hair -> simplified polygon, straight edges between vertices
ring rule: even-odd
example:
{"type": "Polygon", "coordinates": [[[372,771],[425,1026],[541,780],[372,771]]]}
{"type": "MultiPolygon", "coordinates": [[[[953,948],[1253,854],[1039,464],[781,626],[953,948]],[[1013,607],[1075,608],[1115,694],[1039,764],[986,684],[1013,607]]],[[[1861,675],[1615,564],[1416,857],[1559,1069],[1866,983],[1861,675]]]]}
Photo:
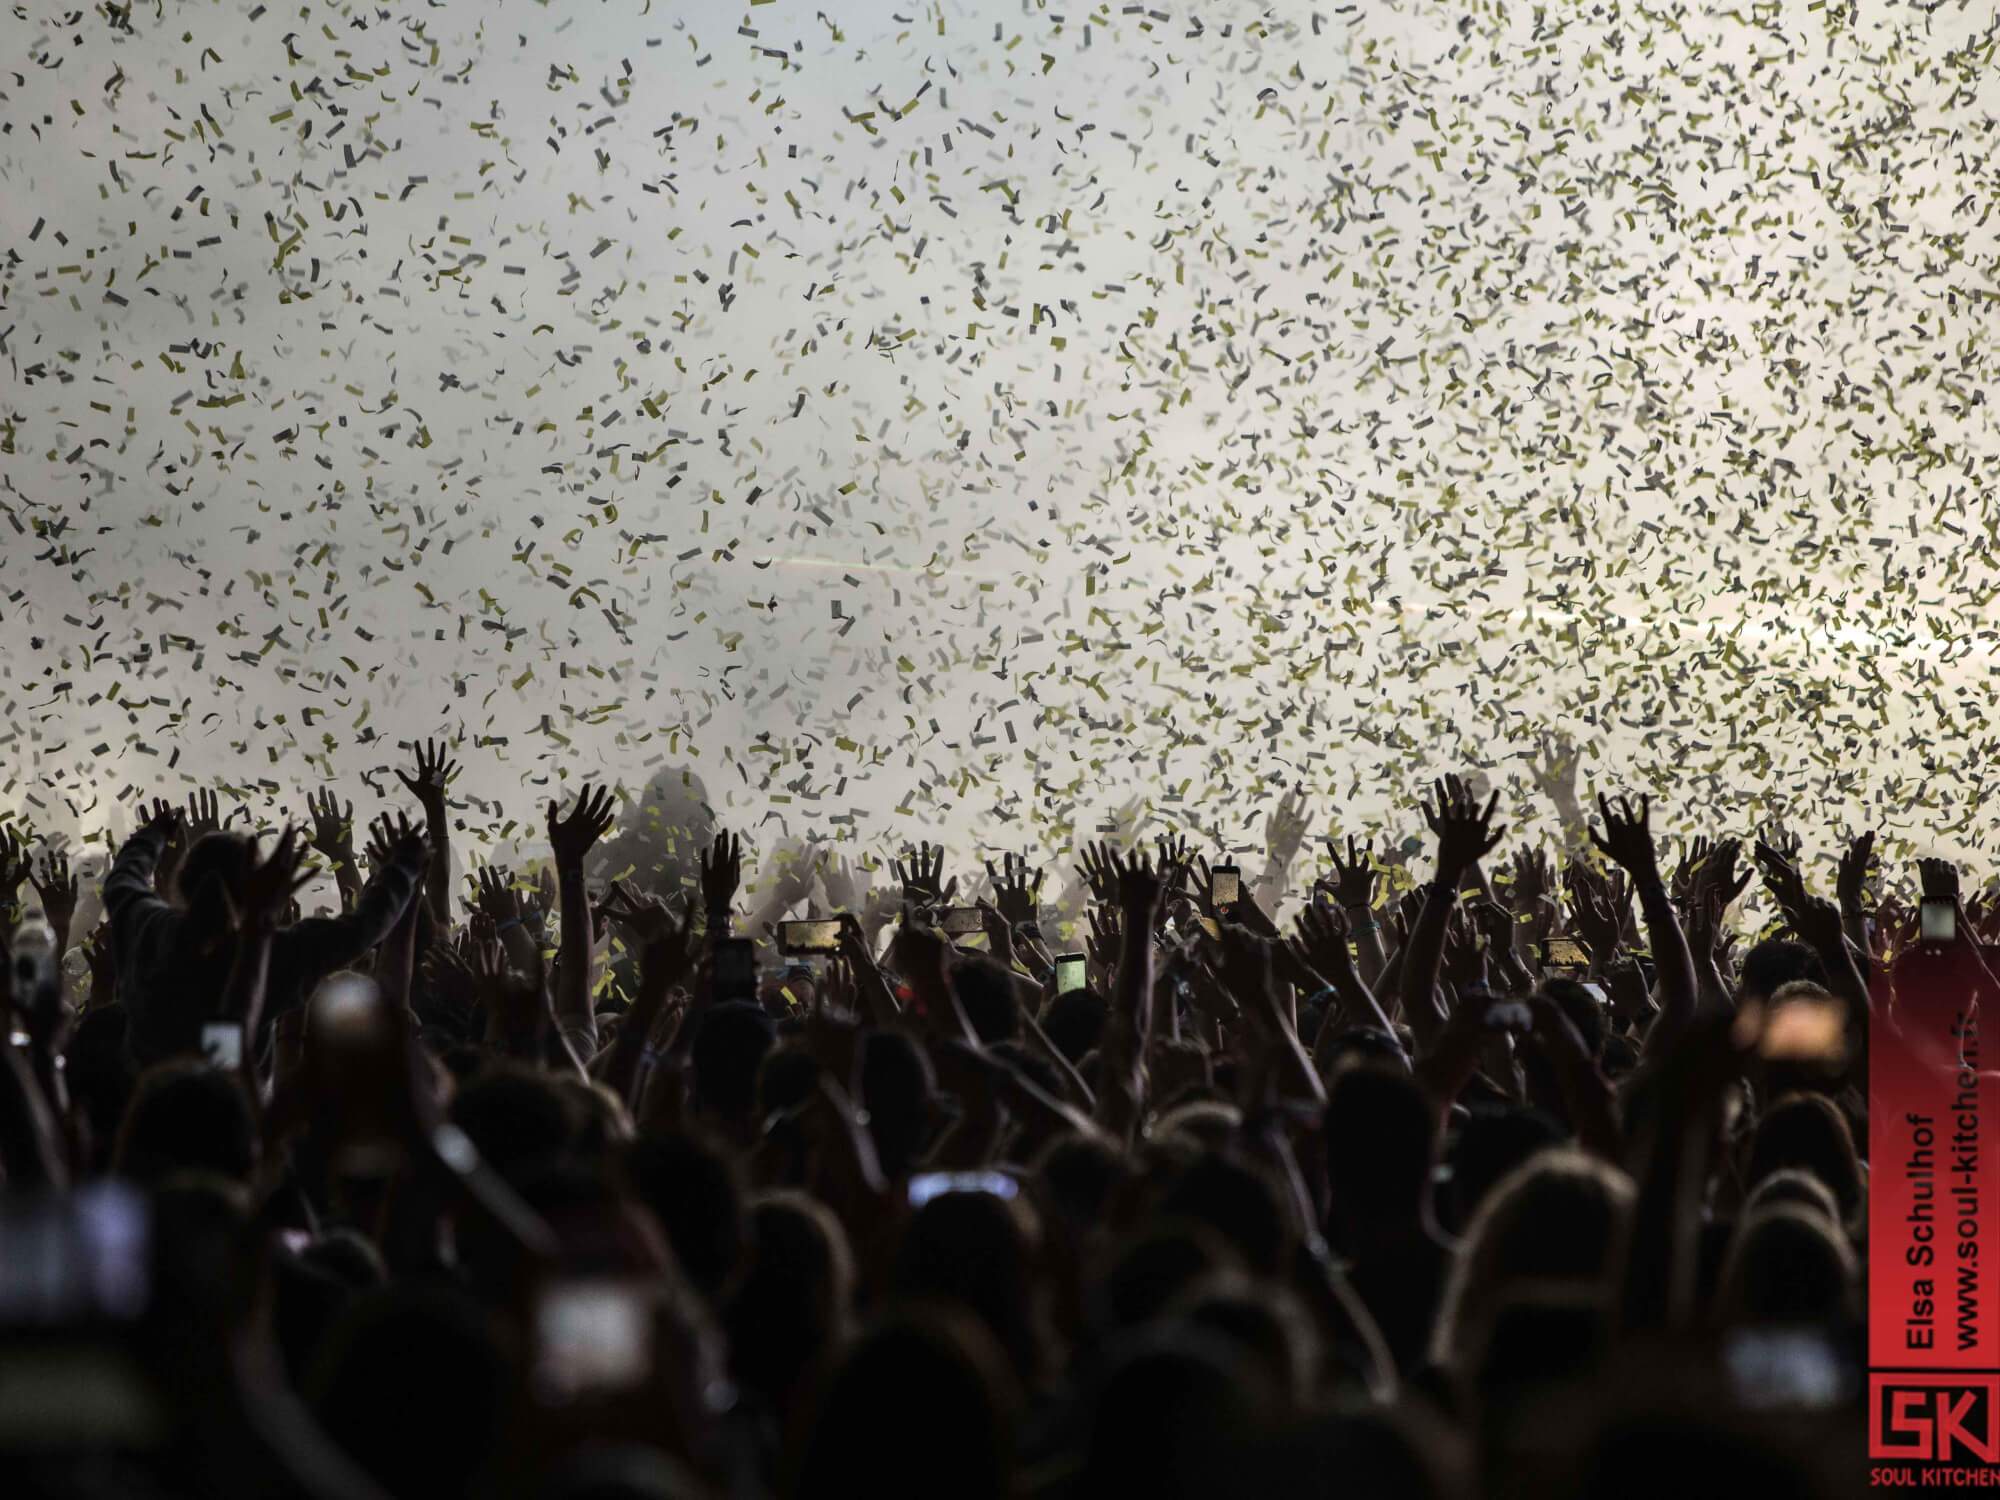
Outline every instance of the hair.
{"type": "Polygon", "coordinates": [[[1208,1226],[1160,1218],[1136,1237],[1119,1246],[1086,1295],[1090,1322],[1101,1336],[1136,1328],[1160,1315],[1183,1291],[1219,1271],[1242,1268],[1230,1244],[1208,1226]]]}
{"type": "Polygon", "coordinates": [[[1451,1169],[1446,1192],[1440,1195],[1441,1220],[1455,1232],[1470,1222],[1495,1186],[1540,1151],[1563,1144],[1567,1135],[1549,1114],[1533,1108],[1476,1101],[1467,1106],[1454,1131],[1445,1157],[1451,1169]]]}
{"type": "Polygon", "coordinates": [[[1149,1133],[1149,1143],[1155,1146],[1171,1146],[1178,1142],[1197,1149],[1222,1147],[1235,1139],[1242,1126],[1241,1112],[1232,1104],[1217,1099],[1195,1098],[1178,1103],[1157,1117],[1149,1133]]]}
{"type": "Polygon", "coordinates": [[[1467,1324],[1476,1313],[1495,1305],[1505,1284],[1520,1280],[1559,1280],[1589,1288],[1602,1283],[1623,1243],[1638,1194],[1626,1174],[1579,1149],[1559,1148],[1540,1153],[1500,1182],[1478,1210],[1463,1240],[1442,1299],[1434,1339],[1434,1358],[1451,1363],[1460,1355],[1467,1324]]]}
{"type": "Polygon", "coordinates": [[[188,907],[210,877],[227,881],[243,866],[251,848],[251,841],[242,834],[216,829],[201,836],[188,848],[172,877],[172,892],[178,905],[188,907]]]}
{"type": "Polygon", "coordinates": [[[1026,1201],[975,1191],[948,1191],[930,1199],[914,1212],[904,1230],[895,1261],[893,1285],[897,1294],[907,1298],[951,1301],[976,1314],[998,1342],[1025,1386],[1039,1377],[1047,1353],[1037,1297],[1036,1256],[1040,1232],[1026,1201]]]}
{"type": "Polygon", "coordinates": [[[759,1004],[747,1001],[732,1001],[713,1006],[703,1013],[690,1052],[695,1107],[734,1125],[748,1125],[753,1114],[759,1070],[765,1056],[775,1044],[775,1025],[759,1004]]]}
{"type": "Polygon", "coordinates": [[[499,1445],[515,1374],[513,1356],[495,1324],[467,1298],[438,1288],[391,1288],[356,1299],[325,1339],[308,1382],[309,1403],[325,1432],[392,1495],[469,1496],[481,1490],[481,1472],[499,1445]]]}
{"type": "Polygon", "coordinates": [[[193,1059],[170,1059],[142,1075],[123,1117],[113,1153],[113,1171],[140,1183],[155,1186],[177,1171],[206,1171],[237,1181],[248,1180],[256,1162],[256,1126],[250,1103],[237,1076],[193,1059]]]}
{"type": "Polygon", "coordinates": [[[860,1100],[868,1115],[867,1126],[883,1171],[894,1179],[912,1171],[928,1139],[935,1084],[931,1064],[922,1047],[904,1031],[877,1031],[867,1033],[861,1045],[858,1068],[860,1100]]]}
{"type": "Polygon", "coordinates": [[[1782,1096],[1764,1113],[1751,1140],[1745,1180],[1754,1185],[1773,1172],[1786,1168],[1802,1169],[1819,1178],[1835,1196],[1842,1222],[1850,1221],[1860,1208],[1862,1189],[1861,1173],[1851,1129],[1840,1109],[1820,1093],[1795,1093],[1782,1096]]]}
{"type": "Polygon", "coordinates": [[[1219,1272],[1186,1287],[1169,1308],[1169,1315],[1189,1326],[1223,1338],[1256,1367],[1287,1405],[1302,1406],[1311,1397],[1321,1352],[1319,1334],[1305,1303],[1289,1286],[1235,1272],[1219,1272]]]}
{"type": "Polygon", "coordinates": [[[784,1040],[765,1054],[759,1069],[756,1094],[756,1114],[759,1121],[768,1121],[773,1115],[802,1105],[813,1095],[822,1072],[821,1064],[804,1045],[784,1040]]]}
{"type": "Polygon", "coordinates": [[[1577,1030],[1590,1056],[1594,1058],[1602,1054],[1607,1028],[1603,1009],[1580,982],[1565,978],[1552,978],[1544,984],[1543,991],[1577,1030]]]}
{"type": "Polygon", "coordinates": [[[1334,1216],[1351,1221],[1408,1223],[1421,1213],[1437,1144],[1436,1112],[1410,1073],[1367,1062],[1342,1068],[1332,1079],[1323,1119],[1327,1174],[1334,1216]]]}
{"type": "Polygon", "coordinates": [[[451,1119],[472,1141],[484,1161],[511,1182],[543,1160],[565,1156],[581,1136],[583,1124],[581,1101],[547,1072],[515,1062],[495,1061],[457,1087],[450,1108],[451,1119]]]}
{"type": "Polygon", "coordinates": [[[1787,983],[1805,980],[1824,987],[1826,977],[1823,967],[1814,951],[1802,943],[1787,939],[1766,939],[1752,946],[1744,956],[1739,968],[1738,985],[1740,994],[1768,999],[1787,983]]]}
{"type": "Polygon", "coordinates": [[[1723,1324],[1778,1323],[1836,1325],[1853,1317],[1860,1274],[1857,1258],[1835,1225],[1819,1212],[1792,1202],[1763,1207],[1741,1219],[1725,1259],[1716,1298],[1716,1315],[1723,1324]]]}
{"type": "Polygon", "coordinates": [[[652,1212],[690,1283],[713,1302],[720,1298],[743,1257],[748,1239],[745,1193],[734,1156],[723,1147],[696,1133],[646,1132],[626,1146],[623,1153],[624,1176],[639,1203],[652,1212]]]}
{"type": "Polygon", "coordinates": [[[1118,1190],[1131,1178],[1130,1161],[1118,1147],[1102,1136],[1066,1132],[1050,1140],[1035,1161],[1032,1176],[1042,1187],[1047,1202],[1074,1236],[1081,1237],[1106,1223],[1118,1190]]]}
{"type": "Polygon", "coordinates": [[[1082,1458],[1073,1493],[1084,1495],[1132,1494],[1158,1500],[1229,1493],[1233,1468],[1252,1452],[1261,1424],[1259,1413],[1272,1407],[1272,1396],[1253,1361],[1232,1341],[1198,1328],[1172,1325],[1135,1334],[1114,1350],[1094,1392],[1082,1458]]]}
{"type": "Polygon", "coordinates": [[[962,957],[953,964],[950,971],[951,987],[979,1040],[988,1045],[1017,1039],[1021,1032],[1021,1003],[1014,975],[994,959],[982,956],[962,957]]]}
{"type": "Polygon", "coordinates": [[[1075,1065],[1097,1047],[1109,1014],[1109,1001],[1094,989],[1084,988],[1056,994],[1045,1006],[1040,1017],[1040,1023],[1050,1040],[1067,1061],[1075,1065]]]}
{"type": "Polygon", "coordinates": [[[958,1500],[1010,1500],[1014,1487],[1013,1420],[1021,1398],[1004,1354],[976,1318],[948,1306],[927,1305],[894,1310],[864,1331],[845,1352],[823,1383],[793,1468],[796,1472],[788,1493],[804,1496],[844,1494],[863,1487],[872,1500],[931,1500],[943,1494],[958,1500]]]}
{"type": "Polygon", "coordinates": [[[725,1315],[734,1375],[782,1417],[819,1364],[839,1347],[845,1335],[854,1293],[855,1271],[847,1237],[835,1216],[819,1201],[799,1191],[781,1191],[757,1198],[749,1212],[755,1245],[725,1315]]]}
{"type": "Polygon", "coordinates": [[[1169,1184],[1159,1206],[1164,1214],[1208,1227],[1228,1241],[1246,1266],[1258,1274],[1276,1276],[1286,1268],[1295,1238],[1283,1199],[1283,1190],[1268,1174],[1238,1156],[1213,1151],[1198,1159],[1169,1184]]]}
{"type": "Polygon", "coordinates": [[[1745,1197],[1740,1214],[1746,1218],[1760,1208],[1789,1204],[1800,1206],[1821,1214],[1830,1225],[1839,1228],[1841,1218],[1838,1199],[1822,1179],[1810,1172],[1797,1168],[1782,1168],[1765,1176],[1753,1186],[1745,1197]]]}

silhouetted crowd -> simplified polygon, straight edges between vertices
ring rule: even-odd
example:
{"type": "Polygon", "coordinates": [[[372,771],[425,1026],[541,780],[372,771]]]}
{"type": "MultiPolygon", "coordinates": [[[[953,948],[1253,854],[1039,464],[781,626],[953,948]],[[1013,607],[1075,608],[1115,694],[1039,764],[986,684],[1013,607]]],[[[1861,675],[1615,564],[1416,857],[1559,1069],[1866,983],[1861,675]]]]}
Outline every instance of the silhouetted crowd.
{"type": "MultiPolygon", "coordinates": [[[[353,807],[316,792],[299,827],[255,833],[213,794],[151,807],[102,870],[0,824],[12,1039],[0,1087],[0,1494],[86,1496],[972,1497],[1837,1495],[1862,1484],[1869,1026],[1893,1023],[1895,959],[1920,943],[1915,894],[1892,895],[1863,836],[1812,891],[1799,845],[1781,831],[1666,843],[1643,800],[1605,799],[1544,846],[1506,835],[1498,800],[1448,776],[1423,797],[1421,843],[1307,842],[1301,804],[1278,809],[1262,866],[1240,869],[1177,833],[1085,845],[1049,879],[1017,855],[955,869],[930,845],[874,860],[849,843],[750,850],[693,795],[618,797],[597,786],[548,809],[547,850],[454,878],[448,750],[425,744],[403,781],[416,807],[357,828],[353,807]]],[[[1957,913],[1956,942],[2000,938],[2000,909],[1927,860],[1921,895],[1957,913]]]]}

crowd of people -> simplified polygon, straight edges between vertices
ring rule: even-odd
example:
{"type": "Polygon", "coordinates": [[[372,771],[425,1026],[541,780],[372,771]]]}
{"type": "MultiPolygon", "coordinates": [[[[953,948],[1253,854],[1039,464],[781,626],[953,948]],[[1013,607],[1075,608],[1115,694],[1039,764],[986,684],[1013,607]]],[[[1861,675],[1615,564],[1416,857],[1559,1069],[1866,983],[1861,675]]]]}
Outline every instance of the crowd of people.
{"type": "MultiPolygon", "coordinates": [[[[674,818],[627,850],[613,792],[593,786],[547,810],[547,859],[452,876],[449,752],[426,744],[403,779],[415,805],[358,828],[353,807],[316,792],[298,827],[254,834],[212,794],[151,809],[92,886],[58,849],[0,825],[12,1034],[0,1083],[0,1465],[7,1494],[643,1497],[1667,1496],[1741,1482],[1763,1497],[1837,1495],[1862,1482],[1868,1029],[1915,915],[1862,836],[1814,895],[1798,845],[1780,832],[1665,841],[1644,799],[1609,798],[1545,847],[1505,833],[1500,798],[1450,776],[1426,790],[1421,845],[1328,839],[1317,870],[1292,803],[1270,870],[1237,871],[1177,832],[1085,846],[1053,882],[1019,855],[960,870],[929,845],[875,861],[822,847],[760,862],[738,835],[674,818]],[[302,915],[298,892],[330,872],[340,910],[302,915]]],[[[1952,868],[1926,862],[1925,895],[1957,900],[1952,868]]],[[[1959,905],[1967,936],[1995,925],[1977,899],[1959,905]]]]}

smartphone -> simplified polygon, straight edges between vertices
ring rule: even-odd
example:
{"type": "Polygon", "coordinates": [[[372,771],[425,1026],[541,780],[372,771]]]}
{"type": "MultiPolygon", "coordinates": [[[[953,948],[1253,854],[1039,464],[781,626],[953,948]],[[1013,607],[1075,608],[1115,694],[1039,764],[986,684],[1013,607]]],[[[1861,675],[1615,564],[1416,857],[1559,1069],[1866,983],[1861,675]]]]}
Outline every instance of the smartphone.
{"type": "Polygon", "coordinates": [[[1920,903],[1920,937],[1923,942],[1949,944],[1956,940],[1955,922],[1956,912],[1954,902],[1939,900],[1926,900],[1920,903]]]}
{"type": "Polygon", "coordinates": [[[1088,972],[1087,956],[1082,953],[1069,953],[1058,956],[1055,961],[1055,990],[1058,995],[1087,988],[1088,972]]]}
{"type": "MultiPolygon", "coordinates": [[[[100,1465],[109,1453],[154,1450],[178,1436],[158,1381],[149,1374],[139,1353],[142,1336],[135,1325],[145,1314],[151,1296],[152,1230],[149,1204],[142,1193],[114,1181],[101,1181],[61,1194],[18,1188],[0,1197],[0,1392],[0,1452],[87,1455],[100,1465]]],[[[37,1488],[30,1477],[21,1492],[37,1488]]]]}
{"type": "Polygon", "coordinates": [[[841,924],[838,919],[812,920],[787,920],[780,925],[780,951],[787,956],[824,956],[839,953],[841,924]]]}
{"type": "Polygon", "coordinates": [[[1766,1409],[1823,1409],[1842,1404],[1852,1393],[1855,1382],[1844,1359],[1823,1331],[1776,1328],[1751,1328],[1730,1335],[1724,1349],[1724,1365],[1737,1399],[1748,1407],[1766,1409]]]}
{"type": "Polygon", "coordinates": [[[957,906],[947,908],[940,914],[939,926],[944,935],[955,936],[984,933],[984,916],[977,907],[957,906]]]}
{"type": "Polygon", "coordinates": [[[1217,908],[1225,908],[1237,904],[1241,898],[1240,869],[1234,865],[1216,865],[1211,868],[1210,903],[1217,908]]]}
{"type": "Polygon", "coordinates": [[[1006,1199],[1014,1199],[1020,1189],[1016,1180],[1001,1171],[968,1171],[923,1173],[912,1176],[908,1186],[908,1200],[911,1207],[916,1208],[945,1193],[961,1192],[984,1193],[1006,1199]]]}
{"type": "Polygon", "coordinates": [[[1608,1009],[1610,1004],[1609,997],[1603,986],[1593,982],[1585,982],[1579,986],[1599,1009],[1608,1009]]]}
{"type": "Polygon", "coordinates": [[[202,1057],[212,1066],[229,1071],[239,1070],[242,1066],[243,1050],[243,1026],[233,1022],[210,1022],[203,1025],[201,1036],[202,1057]]]}
{"type": "Polygon", "coordinates": [[[1588,970],[1591,961],[1587,950],[1574,937],[1556,936],[1544,940],[1538,946],[1538,957],[1542,968],[1588,970]]]}
{"type": "Polygon", "coordinates": [[[653,1359],[653,1300],[643,1283],[616,1279],[592,1278],[559,1281],[543,1289],[537,1300],[534,1323],[535,1339],[532,1372],[535,1386],[544,1399],[557,1403],[631,1390],[647,1380],[653,1359]]]}
{"type": "Polygon", "coordinates": [[[0,1327],[17,1328],[129,1322],[144,1313],[150,1291],[151,1227],[148,1202],[141,1193],[113,1179],[79,1186],[67,1194],[18,1190],[0,1198],[0,1327]]]}
{"type": "Polygon", "coordinates": [[[1532,1031],[1533,1019],[1529,1006],[1519,1001],[1505,1001],[1491,1006],[1486,1012],[1485,1024],[1490,1030],[1524,1033],[1532,1031]]]}
{"type": "Polygon", "coordinates": [[[726,938],[716,942],[713,955],[713,979],[716,1001],[757,1000],[756,962],[753,943],[747,938],[726,938]]]}

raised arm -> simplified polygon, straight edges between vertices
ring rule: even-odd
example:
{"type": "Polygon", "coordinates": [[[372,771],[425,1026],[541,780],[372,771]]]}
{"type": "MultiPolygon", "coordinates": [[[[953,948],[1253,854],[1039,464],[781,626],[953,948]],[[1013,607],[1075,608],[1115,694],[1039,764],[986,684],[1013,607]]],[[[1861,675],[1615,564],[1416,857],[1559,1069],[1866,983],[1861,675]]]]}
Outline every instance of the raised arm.
{"type": "Polygon", "coordinates": [[[1650,1049],[1656,1036],[1663,1043],[1681,1032],[1697,1012],[1698,990],[1693,957],[1659,869],[1654,841],[1650,832],[1650,798],[1641,796],[1636,812],[1629,797],[1621,797],[1616,805],[1600,794],[1598,802],[1604,825],[1602,834],[1593,825],[1589,835],[1600,850],[1629,874],[1644,915],[1659,985],[1661,1008],[1647,1039],[1650,1049]]]}
{"type": "Polygon", "coordinates": [[[431,855],[425,886],[434,919],[447,928],[452,922],[450,876],[449,830],[446,788],[458,769],[456,762],[449,759],[445,742],[427,740],[416,747],[416,773],[415,778],[398,769],[395,773],[425,811],[431,855]]]}
{"type": "Polygon", "coordinates": [[[1504,830],[1491,826],[1499,796],[1495,791],[1482,810],[1457,777],[1437,781],[1434,790],[1436,805],[1424,804],[1425,819],[1438,840],[1437,867],[1409,941],[1403,965],[1401,991],[1403,1015],[1414,1033],[1419,1053],[1429,1051],[1446,1017],[1438,995],[1437,980],[1447,929],[1464,873],[1497,845],[1504,830]]]}
{"type": "Polygon", "coordinates": [[[386,940],[411,904],[431,858],[424,836],[400,813],[393,823],[385,816],[377,821],[372,852],[378,861],[352,912],[337,917],[307,918],[283,930],[277,942],[297,970],[315,979],[357,961],[386,940]]]}
{"type": "Polygon", "coordinates": [[[357,906],[363,883],[355,855],[353,839],[354,809],[350,800],[342,810],[339,800],[330,789],[322,788],[308,795],[308,811],[313,823],[309,846],[327,861],[339,892],[342,912],[351,912],[357,906]]]}
{"type": "Polygon", "coordinates": [[[596,1051],[596,1028],[591,996],[595,942],[584,872],[584,858],[615,821],[612,794],[607,788],[585,785],[571,814],[564,819],[558,802],[548,804],[547,829],[556,867],[559,902],[560,941],[555,1012],[560,1030],[585,1042],[585,1056],[596,1051]]]}
{"type": "Polygon", "coordinates": [[[29,878],[35,890],[44,915],[56,937],[55,954],[58,964],[68,949],[72,925],[78,903],[79,887],[77,877],[72,873],[67,853],[52,849],[46,852],[40,865],[30,871],[29,878]]]}

